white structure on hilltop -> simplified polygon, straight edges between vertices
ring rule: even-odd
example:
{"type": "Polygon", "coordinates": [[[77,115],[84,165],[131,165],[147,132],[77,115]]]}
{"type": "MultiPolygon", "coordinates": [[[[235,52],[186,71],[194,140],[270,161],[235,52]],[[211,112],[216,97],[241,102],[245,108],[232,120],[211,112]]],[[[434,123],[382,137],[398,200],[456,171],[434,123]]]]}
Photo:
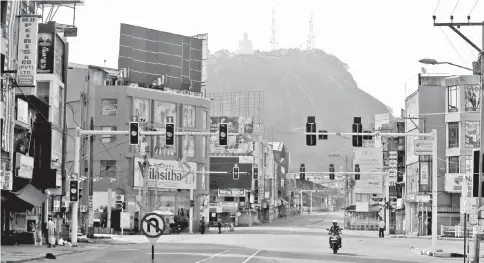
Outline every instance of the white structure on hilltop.
{"type": "Polygon", "coordinates": [[[254,54],[254,51],[252,47],[252,41],[248,39],[248,34],[246,33],[243,34],[243,39],[239,41],[239,45],[238,52],[236,53],[243,55],[250,55],[254,54]]]}

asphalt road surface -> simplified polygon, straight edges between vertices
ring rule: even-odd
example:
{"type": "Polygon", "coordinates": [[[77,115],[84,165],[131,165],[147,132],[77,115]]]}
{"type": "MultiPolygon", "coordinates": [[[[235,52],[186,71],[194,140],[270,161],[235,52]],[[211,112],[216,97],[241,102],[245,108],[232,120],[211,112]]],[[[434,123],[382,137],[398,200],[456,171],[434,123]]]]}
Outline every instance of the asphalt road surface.
{"type": "MultiPolygon", "coordinates": [[[[412,253],[409,247],[419,242],[430,242],[426,240],[396,239],[391,238],[379,239],[376,233],[366,233],[362,236],[357,233],[343,234],[343,247],[338,254],[334,255],[328,246],[328,235],[324,233],[324,229],[330,227],[332,219],[336,219],[341,222],[341,216],[337,214],[312,214],[276,221],[249,229],[245,228],[236,229],[236,231],[221,235],[214,233],[203,235],[198,234],[181,236],[177,241],[162,238],[155,246],[154,256],[155,260],[151,261],[151,244],[139,237],[125,237],[138,240],[136,244],[113,245],[97,250],[58,257],[57,261],[73,263],[88,262],[94,263],[109,262],[117,263],[128,262],[144,263],[149,262],[190,263],[251,263],[274,262],[292,263],[297,262],[305,263],[326,262],[330,263],[339,262],[377,263],[382,262],[394,263],[415,262],[459,262],[463,259],[446,259],[423,256],[412,253]]],[[[50,260],[42,260],[37,262],[45,262],[50,260]]]]}

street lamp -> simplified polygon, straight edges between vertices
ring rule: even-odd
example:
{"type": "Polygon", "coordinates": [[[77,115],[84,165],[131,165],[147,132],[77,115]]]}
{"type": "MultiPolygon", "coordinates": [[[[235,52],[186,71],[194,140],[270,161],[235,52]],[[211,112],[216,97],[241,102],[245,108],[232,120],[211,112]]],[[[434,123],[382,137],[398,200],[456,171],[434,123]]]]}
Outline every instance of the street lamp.
{"type": "Polygon", "coordinates": [[[449,62],[440,62],[434,59],[425,58],[418,61],[423,64],[433,65],[446,64],[450,65],[464,69],[471,71],[473,71],[474,70],[463,66],[462,66],[449,62]]]}

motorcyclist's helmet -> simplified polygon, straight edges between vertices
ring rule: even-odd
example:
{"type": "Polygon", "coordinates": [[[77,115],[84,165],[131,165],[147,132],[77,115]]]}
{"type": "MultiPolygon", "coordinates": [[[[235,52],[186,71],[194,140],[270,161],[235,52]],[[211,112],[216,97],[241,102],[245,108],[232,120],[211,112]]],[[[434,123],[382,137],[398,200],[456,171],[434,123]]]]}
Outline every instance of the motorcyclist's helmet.
{"type": "Polygon", "coordinates": [[[337,226],[337,220],[333,220],[333,226],[337,226]]]}

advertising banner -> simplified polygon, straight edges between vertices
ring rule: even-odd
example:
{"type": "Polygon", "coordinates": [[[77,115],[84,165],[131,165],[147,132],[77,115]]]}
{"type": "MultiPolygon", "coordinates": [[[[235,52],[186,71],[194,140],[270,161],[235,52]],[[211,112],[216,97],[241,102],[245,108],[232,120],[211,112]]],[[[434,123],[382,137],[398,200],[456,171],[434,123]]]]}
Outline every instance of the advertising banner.
{"type": "Polygon", "coordinates": [[[228,136],[228,146],[221,146],[218,144],[219,140],[218,135],[211,136],[210,147],[210,151],[212,155],[251,155],[254,149],[253,144],[254,139],[253,118],[251,117],[210,117],[210,132],[218,132],[218,125],[221,123],[228,123],[228,133],[240,133],[236,136],[228,136]]]}
{"type": "MultiPolygon", "coordinates": [[[[193,162],[182,162],[169,160],[149,159],[150,166],[148,170],[148,187],[154,188],[156,183],[157,188],[166,189],[196,189],[196,178],[197,164],[193,162]]],[[[134,183],[134,187],[143,186],[143,179],[141,173],[141,171],[138,166],[139,162],[143,163],[145,159],[135,158],[134,183]]]]}
{"type": "Polygon", "coordinates": [[[150,117],[150,100],[147,99],[133,98],[133,116],[135,120],[135,121],[142,122],[148,122],[151,120],[150,117]]]}
{"type": "Polygon", "coordinates": [[[34,158],[17,152],[16,155],[16,169],[18,169],[17,174],[18,177],[26,179],[32,179],[33,170],[34,162],[34,158]]]}
{"type": "Polygon", "coordinates": [[[464,176],[467,181],[467,192],[468,194],[472,194],[473,190],[473,175],[471,174],[465,175],[467,174],[459,173],[446,173],[445,176],[445,183],[444,188],[446,192],[453,193],[461,193],[464,179],[464,176]]]}
{"type": "Polygon", "coordinates": [[[420,172],[420,191],[424,192],[429,191],[430,191],[429,176],[430,171],[430,167],[428,162],[421,162],[420,165],[419,174],[420,172]]]}
{"type": "MultiPolygon", "coordinates": [[[[163,133],[163,135],[159,135],[153,136],[153,154],[155,155],[170,156],[174,156],[176,153],[176,143],[175,141],[175,146],[167,146],[165,142],[166,142],[166,137],[163,133]]],[[[155,131],[161,132],[165,132],[165,128],[159,127],[154,127],[155,131]]]]}
{"type": "MultiPolygon", "coordinates": [[[[383,164],[382,148],[360,148],[354,150],[354,164],[359,164],[361,172],[377,172],[381,171],[383,164]]],[[[383,187],[383,175],[373,174],[367,174],[361,173],[361,179],[355,181],[355,193],[379,194],[382,193],[383,187]]]]}
{"type": "Polygon", "coordinates": [[[159,124],[164,125],[167,121],[169,116],[172,121],[172,122],[177,119],[177,104],[175,103],[158,101],[154,101],[154,113],[153,120],[155,124],[159,124]]]}
{"type": "Polygon", "coordinates": [[[21,86],[25,85],[36,86],[37,50],[36,42],[38,33],[38,17],[34,16],[20,16],[19,27],[18,51],[17,74],[17,84],[21,86]]]}
{"type": "Polygon", "coordinates": [[[183,105],[183,127],[195,128],[196,118],[196,111],[195,106],[189,105],[183,105]]]}
{"type": "Polygon", "coordinates": [[[38,73],[53,74],[54,70],[54,34],[51,32],[40,32],[38,35],[38,56],[37,71],[38,73]]]}
{"type": "Polygon", "coordinates": [[[218,189],[218,196],[223,197],[245,197],[245,190],[243,189],[218,189]]]}

